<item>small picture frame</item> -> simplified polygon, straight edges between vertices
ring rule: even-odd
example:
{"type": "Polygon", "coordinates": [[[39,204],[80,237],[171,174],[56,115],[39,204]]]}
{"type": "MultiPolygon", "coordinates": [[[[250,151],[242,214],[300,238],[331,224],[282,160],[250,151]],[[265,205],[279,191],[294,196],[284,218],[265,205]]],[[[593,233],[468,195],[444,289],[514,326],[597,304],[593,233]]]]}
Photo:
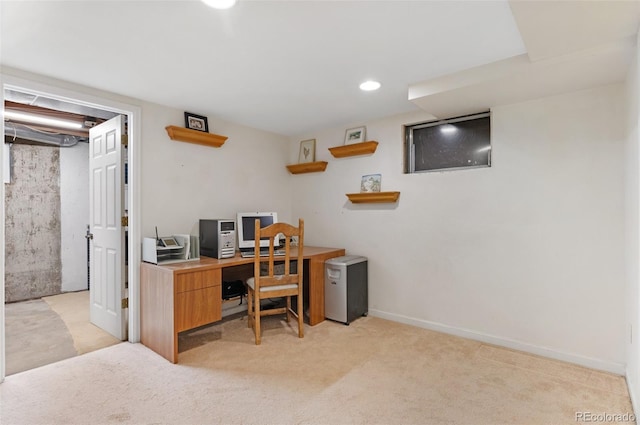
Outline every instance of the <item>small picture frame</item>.
{"type": "Polygon", "coordinates": [[[381,174],[371,174],[362,176],[361,185],[361,193],[381,192],[381,174]]]}
{"type": "Polygon", "coordinates": [[[300,142],[299,163],[304,163],[315,162],[315,145],[316,139],[310,139],[306,140],[300,142]]]}
{"type": "Polygon", "coordinates": [[[344,145],[364,142],[366,138],[366,126],[356,127],[358,128],[347,129],[345,133],[345,138],[344,145]]]}
{"type": "Polygon", "coordinates": [[[189,129],[205,132],[209,132],[208,121],[207,117],[195,114],[188,112],[184,112],[185,122],[185,127],[189,129]]]}

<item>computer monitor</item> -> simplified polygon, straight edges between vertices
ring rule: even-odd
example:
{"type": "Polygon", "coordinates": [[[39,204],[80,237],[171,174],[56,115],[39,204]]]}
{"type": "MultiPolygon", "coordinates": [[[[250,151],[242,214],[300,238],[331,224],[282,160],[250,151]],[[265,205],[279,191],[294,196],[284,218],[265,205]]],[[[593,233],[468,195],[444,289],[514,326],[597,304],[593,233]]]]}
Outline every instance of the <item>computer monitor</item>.
{"type": "MultiPolygon", "coordinates": [[[[262,228],[277,222],[277,212],[243,212],[241,213],[237,213],[237,226],[238,246],[240,250],[253,249],[255,248],[255,220],[260,219],[260,227],[262,228]]],[[[269,247],[269,238],[261,238],[260,243],[260,247],[269,247]]]]}

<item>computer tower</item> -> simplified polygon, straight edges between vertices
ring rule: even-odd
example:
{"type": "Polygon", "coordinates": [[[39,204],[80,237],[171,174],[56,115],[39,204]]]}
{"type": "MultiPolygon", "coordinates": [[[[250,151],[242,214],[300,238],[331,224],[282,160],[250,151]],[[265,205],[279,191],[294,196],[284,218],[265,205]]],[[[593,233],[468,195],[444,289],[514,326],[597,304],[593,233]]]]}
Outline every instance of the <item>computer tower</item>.
{"type": "Polygon", "coordinates": [[[236,225],[235,220],[229,219],[200,219],[199,224],[200,256],[204,256],[218,259],[225,258],[230,258],[235,256],[236,238],[236,225]]]}
{"type": "Polygon", "coordinates": [[[347,324],[359,317],[368,314],[368,263],[366,257],[350,255],[325,260],[325,318],[347,324]]]}

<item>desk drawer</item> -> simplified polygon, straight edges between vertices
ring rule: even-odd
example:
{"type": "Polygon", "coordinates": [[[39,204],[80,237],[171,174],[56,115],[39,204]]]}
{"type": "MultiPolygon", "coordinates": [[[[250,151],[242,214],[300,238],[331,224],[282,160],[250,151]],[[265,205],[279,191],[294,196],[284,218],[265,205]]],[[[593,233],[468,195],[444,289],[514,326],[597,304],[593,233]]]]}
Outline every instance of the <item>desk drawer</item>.
{"type": "Polygon", "coordinates": [[[221,269],[214,269],[216,270],[197,271],[186,273],[182,273],[176,276],[175,286],[176,288],[176,293],[180,293],[190,291],[221,285],[221,269]]]}
{"type": "Polygon", "coordinates": [[[221,286],[214,286],[198,290],[185,292],[176,294],[175,307],[175,319],[176,333],[221,320],[222,317],[221,312],[222,307],[221,294],[221,286]]]}

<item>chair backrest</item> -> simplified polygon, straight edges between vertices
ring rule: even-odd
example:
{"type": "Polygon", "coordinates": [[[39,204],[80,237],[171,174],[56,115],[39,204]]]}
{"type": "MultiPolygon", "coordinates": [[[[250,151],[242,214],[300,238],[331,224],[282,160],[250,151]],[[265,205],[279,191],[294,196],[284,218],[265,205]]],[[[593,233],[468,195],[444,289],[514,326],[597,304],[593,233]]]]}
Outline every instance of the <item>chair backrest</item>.
{"type": "Polygon", "coordinates": [[[298,228],[286,223],[275,223],[260,229],[260,220],[256,218],[255,225],[255,248],[254,269],[255,289],[258,293],[261,287],[291,284],[296,284],[301,288],[303,280],[303,255],[304,233],[304,221],[299,219],[298,228]],[[261,257],[258,255],[260,248],[260,242],[261,238],[269,238],[269,246],[268,267],[266,275],[261,275],[261,264],[265,263],[266,257],[261,257]],[[275,246],[275,236],[282,233],[285,237],[284,256],[274,256],[275,246]],[[297,256],[291,258],[291,237],[297,236],[297,256]],[[284,262],[284,272],[275,274],[274,262],[284,262]],[[292,273],[291,261],[297,260],[297,265],[295,273],[292,273]]]}

